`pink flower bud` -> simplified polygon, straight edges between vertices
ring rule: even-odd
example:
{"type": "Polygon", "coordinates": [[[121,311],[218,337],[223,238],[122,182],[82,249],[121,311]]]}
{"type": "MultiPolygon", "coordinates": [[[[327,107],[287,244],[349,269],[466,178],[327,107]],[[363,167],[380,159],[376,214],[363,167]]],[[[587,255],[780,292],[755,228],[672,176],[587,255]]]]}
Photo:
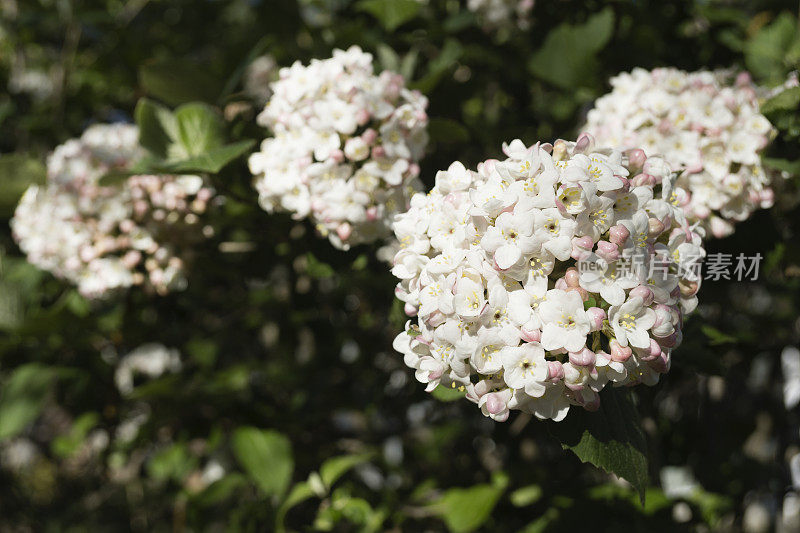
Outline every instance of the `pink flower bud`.
{"type": "Polygon", "coordinates": [[[632,149],[627,151],[629,162],[629,167],[631,171],[638,171],[642,169],[644,165],[647,158],[645,152],[640,149],[632,149]]]}
{"type": "Polygon", "coordinates": [[[583,153],[591,150],[595,143],[594,137],[588,133],[583,132],[579,136],[576,142],[574,152],[577,153],[583,153]]]}
{"type": "Polygon", "coordinates": [[[630,347],[624,347],[620,345],[618,341],[615,339],[610,341],[611,359],[616,362],[624,362],[628,360],[632,355],[632,351],[630,347]]]}
{"type": "Polygon", "coordinates": [[[387,155],[383,146],[374,146],[371,151],[371,155],[373,159],[381,159],[383,158],[387,155]]]}
{"type": "Polygon", "coordinates": [[[564,278],[568,287],[580,287],[579,280],[579,273],[576,267],[569,267],[566,271],[564,278]]]}
{"type": "Polygon", "coordinates": [[[590,256],[593,245],[593,240],[588,236],[584,236],[582,237],[576,237],[572,239],[572,248],[571,257],[578,261],[585,260],[590,256]]]}
{"type": "Polygon", "coordinates": [[[664,223],[659,220],[655,218],[649,218],[648,223],[648,237],[651,239],[655,239],[664,232],[665,228],[664,223]]]}
{"type": "Polygon", "coordinates": [[[418,311],[417,307],[415,306],[410,303],[405,303],[404,310],[405,314],[410,317],[413,317],[417,315],[418,311]]]}
{"type": "Polygon", "coordinates": [[[370,114],[369,110],[361,108],[356,113],[356,120],[359,125],[363,126],[370,121],[370,114]]]}
{"type": "Polygon", "coordinates": [[[334,162],[339,163],[340,163],[344,160],[345,156],[342,150],[338,149],[334,149],[329,152],[329,158],[331,158],[334,162]]]}
{"type": "Polygon", "coordinates": [[[556,280],[554,287],[557,289],[564,290],[565,290],[569,287],[568,286],[564,278],[563,277],[556,280]]]}
{"type": "Polygon", "coordinates": [[[658,357],[653,360],[648,362],[648,365],[654,370],[659,373],[665,373],[669,371],[670,365],[670,355],[666,352],[662,352],[659,357],[658,357]]]}
{"type": "Polygon", "coordinates": [[[656,337],[655,340],[663,347],[670,348],[676,346],[678,342],[678,331],[666,337],[656,337]]]}
{"type": "Polygon", "coordinates": [[[587,290],[582,287],[569,287],[569,286],[565,289],[565,292],[569,292],[574,291],[578,293],[584,302],[588,300],[589,294],[587,290]]]}
{"type": "Polygon", "coordinates": [[[598,307],[591,307],[586,311],[590,319],[591,325],[591,331],[600,331],[602,328],[603,322],[606,318],[606,312],[602,308],[598,307]]]}
{"type": "Polygon", "coordinates": [[[548,380],[555,381],[562,380],[564,377],[564,371],[563,364],[558,361],[547,361],[548,367],[548,380]]]}
{"type": "Polygon", "coordinates": [[[621,247],[629,237],[630,233],[628,229],[622,224],[618,224],[610,228],[609,233],[609,240],[613,243],[621,247]]]}
{"type": "Polygon", "coordinates": [[[679,286],[681,295],[685,297],[689,297],[693,296],[697,293],[699,289],[699,285],[697,281],[693,281],[684,279],[679,281],[679,286]]]}
{"type": "Polygon", "coordinates": [[[520,330],[520,335],[522,339],[527,342],[541,342],[541,332],[539,329],[529,330],[523,327],[520,330]]]}
{"type": "Polygon", "coordinates": [[[737,86],[741,87],[750,86],[752,83],[752,78],[749,72],[743,71],[737,75],[735,82],[737,86]]]}
{"type": "Polygon", "coordinates": [[[492,387],[492,384],[490,380],[482,380],[476,384],[474,388],[475,393],[478,398],[482,397],[490,391],[492,387]]]}
{"type": "Polygon", "coordinates": [[[377,139],[378,135],[377,131],[371,128],[365,130],[361,137],[361,138],[367,145],[371,145],[377,139]]]}
{"type": "Polygon", "coordinates": [[[645,349],[637,349],[637,353],[640,359],[644,361],[651,361],[655,359],[661,355],[662,349],[658,342],[654,339],[651,338],[649,348],[645,349]]]}
{"type": "Polygon", "coordinates": [[[350,236],[352,232],[352,228],[349,223],[346,222],[339,225],[336,231],[338,236],[342,241],[346,241],[350,236]]]}
{"type": "Polygon", "coordinates": [[[366,217],[368,221],[375,221],[377,218],[377,207],[375,206],[370,206],[366,211],[366,217]]]}
{"type": "Polygon", "coordinates": [[[638,296],[643,299],[643,303],[646,307],[651,305],[653,303],[654,295],[653,291],[648,287],[644,285],[639,285],[630,291],[629,296],[638,296]]]}
{"type": "Polygon", "coordinates": [[[573,365],[582,366],[594,366],[596,359],[596,354],[587,347],[584,347],[581,351],[577,352],[569,352],[569,360],[573,365]]]}
{"type": "Polygon", "coordinates": [[[659,182],[655,176],[645,173],[641,173],[630,180],[631,186],[647,186],[651,187],[657,184],[659,182]]]}
{"type": "Polygon", "coordinates": [[[619,247],[617,244],[606,241],[599,241],[595,252],[600,258],[609,263],[613,262],[619,259],[620,256],[619,247]]]}
{"type": "Polygon", "coordinates": [[[486,402],[485,404],[488,412],[492,414],[496,415],[500,413],[506,408],[506,404],[498,393],[490,393],[486,395],[486,402]]]}
{"type": "Polygon", "coordinates": [[[420,172],[420,166],[416,163],[411,163],[407,171],[408,175],[412,177],[415,177],[419,176],[420,172]]]}

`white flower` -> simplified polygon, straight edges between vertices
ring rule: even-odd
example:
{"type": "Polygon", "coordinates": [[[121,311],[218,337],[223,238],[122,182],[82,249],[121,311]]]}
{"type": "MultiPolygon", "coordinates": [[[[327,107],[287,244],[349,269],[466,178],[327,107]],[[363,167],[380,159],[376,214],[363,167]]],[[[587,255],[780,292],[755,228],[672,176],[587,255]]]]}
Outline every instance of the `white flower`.
{"type": "Polygon", "coordinates": [[[396,218],[394,228],[398,243],[392,272],[400,279],[395,292],[411,319],[394,345],[429,391],[438,386],[460,390],[491,419],[504,422],[515,409],[543,418],[562,420],[572,404],[595,410],[600,400],[598,392],[608,384],[623,385],[657,383],[659,374],[668,371],[671,349],[681,341],[683,315],[696,305],[699,280],[687,269],[690,253],[702,257],[701,229],[689,227],[680,208],[669,165],[662,158],[630,157],[616,150],[595,150],[591,137],[583,136],[577,141],[527,145],[518,140],[503,145],[506,161],[486,160],[473,172],[457,162],[436,175],[436,184],[430,193],[413,195],[409,210],[396,218]],[[610,346],[610,355],[600,350],[601,346],[610,346]]]}
{"type": "Polygon", "coordinates": [[[542,330],[542,346],[547,350],[565,349],[576,353],[586,345],[586,338],[591,328],[589,320],[584,310],[583,302],[579,294],[574,291],[566,292],[559,289],[553,289],[548,291],[544,301],[538,306],[538,314],[544,326],[542,330]]]}
{"type": "Polygon", "coordinates": [[[534,6],[534,0],[468,0],[467,5],[468,9],[476,13],[481,21],[485,30],[490,31],[505,27],[513,27],[516,23],[516,26],[522,29],[527,28],[530,23],[530,14],[534,6]]]}
{"type": "Polygon", "coordinates": [[[47,159],[47,184],[29,188],[21,199],[11,223],[14,236],[31,263],[75,284],[83,295],[92,298],[104,297],[112,291],[142,284],[162,294],[185,286],[183,253],[188,246],[204,237],[199,221],[214,193],[199,176],[133,175],[115,185],[104,185],[99,180],[110,171],[127,171],[144,153],[138,142],[138,128],[123,124],[90,126],[79,139],[73,139],[56,148],[47,159]]]}
{"type": "Polygon", "coordinates": [[[332,58],[312,61],[307,67],[299,63],[280,70],[279,79],[269,86],[273,94],[258,118],[259,124],[270,129],[274,137],[264,139],[259,151],[251,155],[249,162],[260,204],[268,213],[277,210],[289,212],[297,219],[309,217],[323,236],[327,236],[335,247],[346,249],[353,245],[381,240],[391,235],[390,226],[394,215],[407,209],[410,196],[420,188],[418,163],[427,142],[427,100],[418,92],[405,89],[403,77],[387,71],[375,76],[371,56],[355,46],[346,51],[335,50],[332,58]]]}
{"type": "MultiPolygon", "coordinates": [[[[595,136],[600,144],[643,149],[649,155],[662,154],[680,174],[677,185],[690,193],[682,204],[690,225],[698,221],[718,238],[733,232],[734,223],[748,218],[755,209],[770,205],[773,194],[769,186],[778,173],[767,174],[761,164],[760,156],[774,130],[769,122],[759,111],[759,89],[744,75],[735,76],[729,71],[702,71],[689,73],[672,68],[659,68],[649,72],[639,68],[611,79],[612,91],[597,100],[583,129],[595,136]]],[[[656,174],[657,165],[644,170],[649,174],[656,174]]]]}
{"type": "Polygon", "coordinates": [[[158,343],[151,343],[140,346],[122,358],[118,364],[115,373],[115,382],[118,389],[121,393],[126,395],[131,393],[134,387],[133,382],[136,374],[142,374],[152,379],[160,376],[167,372],[177,372],[182,368],[180,354],[177,350],[168,348],[158,343]]]}
{"type": "Polygon", "coordinates": [[[623,346],[630,345],[637,348],[649,348],[650,342],[648,331],[655,323],[655,311],[643,305],[642,298],[635,296],[620,305],[614,305],[609,308],[608,316],[617,340],[623,346]]]}

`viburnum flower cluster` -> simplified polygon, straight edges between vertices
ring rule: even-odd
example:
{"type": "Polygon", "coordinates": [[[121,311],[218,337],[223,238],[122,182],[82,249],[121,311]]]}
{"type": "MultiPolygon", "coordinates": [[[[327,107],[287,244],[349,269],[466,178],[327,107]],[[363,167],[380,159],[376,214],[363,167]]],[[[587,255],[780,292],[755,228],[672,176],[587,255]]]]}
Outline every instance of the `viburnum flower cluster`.
{"type": "Polygon", "coordinates": [[[546,419],[563,420],[571,404],[591,410],[599,408],[599,391],[607,385],[655,384],[669,368],[671,350],[681,342],[683,315],[696,307],[699,284],[698,265],[704,254],[701,229],[690,227],[676,201],[682,193],[672,185],[672,171],[662,157],[646,157],[643,151],[595,150],[591,136],[583,135],[575,142],[560,141],[527,147],[518,139],[503,147],[507,160],[486,160],[473,172],[457,162],[437,174],[435,187],[427,194],[415,194],[409,211],[397,218],[394,229],[401,248],[394,258],[393,274],[400,279],[395,292],[412,318],[393,344],[429,392],[440,386],[460,390],[494,420],[505,421],[514,408],[546,419]]]}
{"type": "Polygon", "coordinates": [[[735,223],[747,219],[755,209],[772,207],[774,194],[769,185],[774,176],[762,167],[760,155],[774,133],[771,124],[759,111],[757,88],[745,72],[735,77],[728,71],[701,71],[689,73],[673,68],[659,68],[652,71],[637,68],[629,73],[623,73],[611,79],[612,91],[598,100],[590,112],[584,130],[594,135],[599,144],[611,146],[642,147],[648,155],[661,154],[681,171],[678,183],[688,194],[680,200],[690,221],[700,221],[715,237],[725,237],[733,232],[735,223]]]}
{"type": "Polygon", "coordinates": [[[13,235],[31,263],[75,284],[84,296],[92,298],[102,297],[112,290],[138,285],[147,285],[162,294],[185,285],[184,270],[185,246],[203,237],[199,216],[204,212],[213,193],[198,176],[133,175],[114,185],[102,185],[100,178],[112,171],[127,171],[142,155],[136,126],[124,124],[98,124],[88,128],[80,138],[70,140],[56,148],[47,160],[47,184],[31,186],[22,197],[11,223],[13,235]]]}
{"type": "Polygon", "coordinates": [[[269,128],[275,136],[263,140],[260,152],[254,153],[249,160],[261,206],[268,212],[289,211],[297,219],[309,217],[336,248],[346,249],[355,244],[372,242],[390,235],[392,216],[407,209],[408,200],[415,190],[421,189],[418,164],[427,143],[427,100],[420,92],[406,89],[403,76],[387,71],[374,75],[371,55],[354,46],[345,51],[335,50],[331,59],[313,60],[307,67],[298,62],[280,71],[280,79],[272,85],[273,96],[258,118],[258,123],[269,128]]]}
{"type": "Polygon", "coordinates": [[[477,15],[486,29],[494,29],[516,25],[521,29],[526,29],[530,24],[530,15],[535,3],[535,0],[468,0],[467,5],[468,9],[477,15]]]}

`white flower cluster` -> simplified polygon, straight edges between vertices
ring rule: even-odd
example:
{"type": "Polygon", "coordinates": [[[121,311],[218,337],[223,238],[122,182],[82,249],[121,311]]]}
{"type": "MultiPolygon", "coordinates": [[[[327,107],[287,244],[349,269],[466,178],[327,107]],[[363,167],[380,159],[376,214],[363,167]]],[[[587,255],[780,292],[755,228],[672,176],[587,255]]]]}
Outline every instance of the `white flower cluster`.
{"type": "Polygon", "coordinates": [[[118,185],[104,185],[98,180],[111,171],[125,171],[144,153],[138,144],[138,129],[133,125],[113,124],[90,126],[79,139],[73,139],[56,148],[47,161],[47,183],[42,186],[31,186],[22,197],[11,223],[14,236],[31,263],[77,285],[80,292],[90,298],[100,297],[112,290],[145,283],[160,293],[185,285],[183,259],[176,253],[181,244],[198,239],[201,235],[199,215],[204,212],[212,194],[199,176],[133,175],[118,185]]]}
{"type": "Polygon", "coordinates": [[[608,383],[616,385],[653,384],[669,369],[671,349],[680,343],[683,315],[695,308],[700,280],[696,270],[697,262],[705,255],[700,234],[688,226],[671,183],[671,168],[659,157],[646,158],[641,150],[626,152],[594,149],[592,137],[583,134],[576,142],[557,141],[554,145],[536,144],[528,149],[519,139],[504,147],[506,161],[487,160],[472,172],[457,162],[438,174],[432,192],[413,196],[410,211],[398,217],[393,229],[402,247],[394,259],[393,274],[400,279],[395,291],[409,316],[415,316],[393,344],[429,391],[441,385],[463,391],[488,416],[502,422],[513,409],[556,420],[564,419],[571,404],[595,410],[599,404],[598,392],[608,383]]]}
{"type": "Polygon", "coordinates": [[[681,202],[690,221],[702,221],[704,227],[717,237],[725,237],[733,232],[735,222],[746,220],[757,208],[769,208],[773,203],[773,192],[769,186],[772,176],[767,174],[761,164],[760,155],[773,133],[772,125],[759,111],[757,89],[745,72],[734,79],[728,71],[702,71],[689,73],[673,68],[659,68],[652,71],[636,68],[630,73],[623,73],[610,80],[613,90],[599,99],[588,115],[588,122],[584,130],[594,135],[599,144],[610,146],[640,147],[649,155],[661,154],[682,172],[677,184],[689,193],[681,202]]]}
{"type": "Polygon", "coordinates": [[[259,124],[272,130],[274,136],[263,141],[260,152],[254,153],[249,160],[261,206],[268,212],[279,210],[290,212],[298,219],[311,217],[320,232],[338,248],[346,249],[355,244],[375,241],[391,234],[390,224],[394,214],[404,211],[413,192],[420,189],[418,161],[427,145],[427,99],[418,92],[405,89],[403,77],[388,71],[374,76],[371,55],[354,46],[346,51],[335,50],[332,59],[314,60],[307,67],[298,62],[280,71],[280,80],[272,84],[273,96],[258,118],[259,124]]]}
{"type": "Polygon", "coordinates": [[[529,18],[535,4],[535,0],[468,0],[467,6],[469,10],[475,13],[479,18],[486,29],[494,29],[502,27],[508,27],[516,24],[520,29],[525,29],[529,26],[530,22],[529,18]]]}
{"type": "Polygon", "coordinates": [[[115,382],[118,389],[124,396],[133,392],[135,376],[143,375],[151,379],[155,379],[168,372],[173,373],[179,372],[182,367],[180,352],[176,349],[171,349],[159,343],[148,343],[138,347],[126,355],[120,360],[115,372],[115,382]]]}

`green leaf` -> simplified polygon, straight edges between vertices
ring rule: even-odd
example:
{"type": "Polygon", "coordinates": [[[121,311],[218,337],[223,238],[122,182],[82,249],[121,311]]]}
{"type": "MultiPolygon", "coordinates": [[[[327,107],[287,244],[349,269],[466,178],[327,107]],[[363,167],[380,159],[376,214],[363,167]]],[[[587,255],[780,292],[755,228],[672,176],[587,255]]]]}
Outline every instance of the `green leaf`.
{"type": "Polygon", "coordinates": [[[702,325],[701,328],[702,332],[707,336],[711,345],[715,345],[728,344],[737,342],[737,338],[733,336],[724,333],[720,331],[712,326],[708,325],[702,325]]]}
{"type": "Polygon", "coordinates": [[[202,155],[223,145],[225,141],[223,120],[220,114],[213,108],[203,103],[193,102],[181,106],[174,112],[177,128],[177,138],[178,146],[183,149],[175,153],[170,153],[170,159],[177,160],[202,155]]]}
{"type": "Polygon", "coordinates": [[[449,530],[453,533],[467,533],[475,530],[485,523],[489,517],[504,489],[502,486],[484,484],[465,489],[459,488],[450,489],[444,493],[441,499],[432,506],[433,510],[442,517],[449,530]]]}
{"type": "Polygon", "coordinates": [[[160,158],[166,158],[171,144],[175,142],[178,137],[178,131],[176,119],[169,109],[147,98],[142,98],[137,103],[134,113],[134,118],[139,130],[139,144],[160,158]]]}
{"type": "Polygon", "coordinates": [[[255,143],[255,140],[243,140],[220,147],[187,159],[161,164],[156,166],[161,172],[184,173],[200,172],[217,173],[230,163],[244,154],[249,152],[255,143]]]}
{"type": "Polygon", "coordinates": [[[392,31],[401,25],[416,17],[422,5],[418,0],[363,0],[357,4],[358,9],[369,13],[379,20],[387,31],[392,31]]]}
{"type": "Polygon", "coordinates": [[[437,57],[428,63],[428,70],[424,77],[417,82],[410,84],[411,88],[416,89],[426,94],[433,90],[447,71],[456,65],[464,50],[462,46],[457,40],[451,38],[446,40],[437,57]]]}
{"type": "Polygon", "coordinates": [[[166,481],[171,479],[179,482],[183,480],[188,473],[196,466],[197,460],[189,454],[189,451],[184,443],[175,443],[161,450],[151,457],[147,465],[147,469],[150,476],[159,481],[166,481]]]}
{"type": "Polygon", "coordinates": [[[792,161],[784,159],[763,157],[762,162],[769,167],[781,171],[787,172],[794,175],[800,175],[800,160],[796,160],[792,161]]]}
{"type": "Polygon", "coordinates": [[[291,508],[306,500],[312,498],[315,494],[308,482],[302,482],[293,486],[291,490],[286,498],[279,508],[276,514],[276,531],[281,532],[285,531],[284,521],[286,515],[291,508]]]}
{"type": "Polygon", "coordinates": [[[352,468],[371,459],[373,455],[372,453],[364,453],[362,454],[346,455],[332,458],[325,461],[320,468],[320,476],[323,482],[328,489],[343,475],[352,468]]]}
{"type": "Polygon", "coordinates": [[[228,499],[236,489],[246,484],[247,482],[246,478],[241,474],[234,472],[214,482],[197,495],[194,500],[201,506],[209,506],[218,504],[228,499]]]}
{"type": "Polygon", "coordinates": [[[0,281],[0,330],[12,331],[20,327],[24,321],[24,308],[22,298],[22,294],[20,288],[14,284],[3,281],[0,281]]]}
{"type": "Polygon", "coordinates": [[[786,61],[787,53],[798,39],[797,20],[791,13],[782,13],[771,24],[763,28],[745,44],[745,63],[748,69],[757,77],[777,82],[783,80],[791,67],[786,61]]]}
{"type": "Polygon", "coordinates": [[[457,388],[452,388],[441,385],[435,388],[431,393],[433,397],[440,401],[446,402],[450,402],[465,398],[465,393],[457,388]]]}
{"type": "Polygon", "coordinates": [[[800,106],[800,87],[792,87],[777,94],[766,101],[760,107],[761,113],[767,116],[777,112],[783,111],[796,112],[800,106]]]}
{"type": "Polygon", "coordinates": [[[309,252],[306,255],[307,264],[306,269],[309,276],[316,279],[328,278],[335,275],[335,270],[328,264],[321,261],[315,257],[313,253],[309,252]]]}
{"type": "Polygon", "coordinates": [[[512,504],[517,507],[523,507],[531,505],[537,502],[543,496],[543,491],[539,485],[529,485],[516,490],[509,495],[509,498],[512,504]]]}
{"type": "Polygon", "coordinates": [[[29,186],[35,184],[43,184],[46,180],[46,170],[44,165],[38,160],[20,153],[13,153],[0,156],[0,217],[6,218],[12,215],[20,199],[29,186]]]}
{"type": "Polygon", "coordinates": [[[16,368],[6,383],[0,389],[0,442],[15,436],[38,417],[44,405],[57,374],[56,370],[37,363],[31,363],[16,368]]]}
{"type": "Polygon", "coordinates": [[[234,454],[251,479],[265,495],[283,495],[291,479],[294,466],[290,440],[276,431],[262,430],[252,427],[243,427],[236,430],[232,437],[232,448],[234,454]]]}
{"type": "Polygon", "coordinates": [[[550,31],[542,46],[531,58],[528,65],[530,71],[538,77],[560,88],[569,89],[582,86],[591,86],[598,63],[595,59],[596,54],[605,47],[613,35],[614,25],[614,14],[612,9],[608,7],[588,19],[586,23],[573,25],[565,23],[550,31]]]}
{"type": "Polygon", "coordinates": [[[90,430],[96,426],[99,420],[99,414],[90,412],[82,415],[75,420],[68,432],[55,438],[51,444],[51,448],[54,454],[62,458],[67,458],[73,455],[84,442],[90,430]]]}
{"type": "Polygon", "coordinates": [[[625,479],[639,492],[640,502],[644,503],[645,489],[648,482],[648,476],[645,435],[641,427],[638,413],[630,398],[629,393],[623,389],[607,387],[600,393],[601,405],[598,411],[592,413],[580,408],[573,407],[564,421],[549,423],[549,429],[561,442],[563,448],[571,450],[581,460],[625,479]]]}
{"type": "Polygon", "coordinates": [[[165,102],[170,105],[177,105],[196,100],[213,103],[221,93],[221,86],[216,76],[212,75],[205,66],[181,59],[170,59],[172,60],[154,61],[139,67],[139,81],[147,94],[165,102]]]}

